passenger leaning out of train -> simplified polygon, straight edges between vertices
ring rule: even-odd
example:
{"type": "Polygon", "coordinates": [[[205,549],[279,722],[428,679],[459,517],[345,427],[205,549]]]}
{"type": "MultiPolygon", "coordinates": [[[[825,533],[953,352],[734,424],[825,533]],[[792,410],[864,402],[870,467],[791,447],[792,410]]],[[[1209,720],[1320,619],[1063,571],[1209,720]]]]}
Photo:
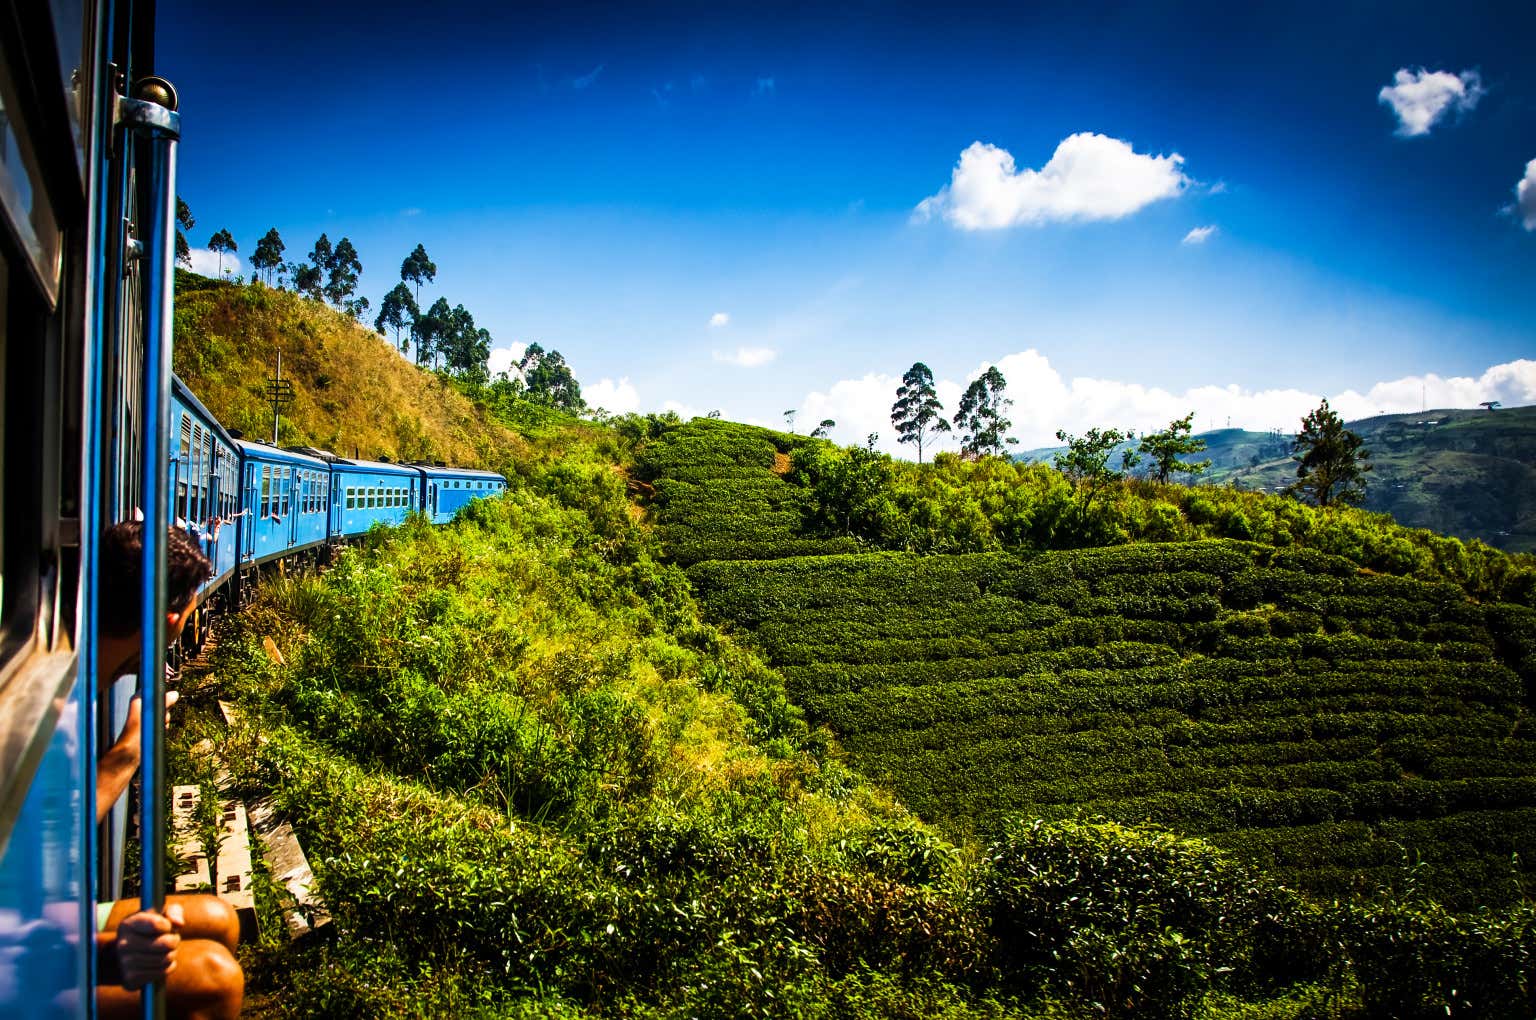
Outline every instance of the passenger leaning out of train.
{"type": "MultiPolygon", "coordinates": [[[[240,928],[233,908],[213,895],[170,895],[164,911],[141,910],[137,898],[114,902],[97,937],[100,983],[96,993],[100,1017],[141,1016],[139,988],[164,977],[168,1015],[196,1020],[223,1020],[240,1014],[245,977],[234,955],[240,928]]],[[[100,561],[100,630],[98,650],[98,697],[103,697],[116,679],[135,670],[139,659],[143,526],[137,521],[113,525],[105,534],[100,561]]],[[[168,539],[166,643],[176,641],[195,602],[196,590],[212,573],[210,564],[187,533],[172,527],[168,539]]],[[[97,768],[97,822],[104,819],[126,790],[140,764],[140,702],[135,697],[119,739],[102,755],[97,768]]],[[[173,692],[167,694],[167,707],[174,703],[173,692]]]]}

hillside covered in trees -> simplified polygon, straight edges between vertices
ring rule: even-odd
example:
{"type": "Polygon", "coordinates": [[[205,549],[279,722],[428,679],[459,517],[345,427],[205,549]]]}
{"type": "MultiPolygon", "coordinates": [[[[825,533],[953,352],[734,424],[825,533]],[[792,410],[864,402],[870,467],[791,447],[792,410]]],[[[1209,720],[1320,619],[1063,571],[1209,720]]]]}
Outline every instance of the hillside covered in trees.
{"type": "MultiPolygon", "coordinates": [[[[1404,526],[1429,529],[1516,552],[1536,552],[1536,407],[1514,407],[1491,411],[1484,409],[1432,409],[1421,413],[1384,415],[1347,423],[1350,429],[1361,436],[1371,454],[1372,471],[1362,506],[1371,511],[1389,513],[1404,526]]],[[[1260,491],[1277,491],[1296,480],[1290,435],[1222,428],[1199,435],[1212,466],[1199,477],[1202,484],[1227,485],[1260,491]]],[[[1061,448],[1040,448],[1019,454],[1021,461],[1049,463],[1061,448]]]]}
{"type": "MultiPolygon", "coordinates": [[[[1536,818],[1536,745],[1529,728],[1536,659],[1536,562],[1348,509],[1320,510],[1259,493],[1124,481],[1089,489],[1048,468],[995,457],[912,466],[862,449],[715,420],[632,416],[601,426],[420,370],[343,316],[291,295],[220,285],[179,298],[177,365],[222,421],[259,420],[260,344],[304,336],[315,353],[295,358],[292,439],[411,456],[385,406],[439,455],[505,469],[514,485],[449,526],[376,533],[323,574],[272,580],[221,641],[206,675],[189,678],[177,748],[210,738],[249,796],[271,796],[304,842],[335,923],[332,938],[289,946],[278,885],[260,880],[266,935],[248,954],[254,1015],[673,1017],[1527,1017],[1536,1012],[1536,918],[1528,894],[1536,818]],[[229,731],[213,723],[215,697],[234,702],[240,722],[229,731]],[[388,404],[360,374],[389,372],[388,404]]],[[[181,779],[208,782],[202,757],[179,756],[181,779]]]]}

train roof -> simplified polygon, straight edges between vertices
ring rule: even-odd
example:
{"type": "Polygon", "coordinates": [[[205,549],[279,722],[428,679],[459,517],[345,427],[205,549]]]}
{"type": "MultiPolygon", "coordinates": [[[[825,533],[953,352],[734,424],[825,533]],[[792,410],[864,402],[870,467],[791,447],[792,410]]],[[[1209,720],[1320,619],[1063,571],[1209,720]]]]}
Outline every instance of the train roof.
{"type": "Polygon", "coordinates": [[[466,477],[490,479],[505,481],[505,477],[498,473],[479,469],[459,468],[422,464],[413,465],[428,475],[434,477],[466,477]]]}
{"type": "Polygon", "coordinates": [[[353,471],[357,472],[398,474],[413,476],[419,474],[416,465],[400,463],[371,461],[367,460],[336,457],[331,463],[332,469],[340,472],[353,471]]]}
{"type": "Polygon", "coordinates": [[[291,450],[241,439],[233,441],[234,445],[241,450],[242,455],[265,461],[274,462],[294,463],[317,467],[324,469],[328,466],[324,460],[291,450]]]}
{"type": "Polygon", "coordinates": [[[202,420],[205,425],[212,428],[225,443],[233,446],[238,442],[211,413],[179,377],[172,374],[172,389],[175,397],[194,411],[202,420]]]}

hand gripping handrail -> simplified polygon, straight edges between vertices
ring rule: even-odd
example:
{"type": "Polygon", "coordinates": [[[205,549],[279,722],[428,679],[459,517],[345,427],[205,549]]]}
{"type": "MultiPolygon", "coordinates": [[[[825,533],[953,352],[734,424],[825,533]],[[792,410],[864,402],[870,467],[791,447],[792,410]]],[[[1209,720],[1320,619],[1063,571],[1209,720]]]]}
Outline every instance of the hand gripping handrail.
{"type": "MultiPolygon", "coordinates": [[[[169,515],[168,474],[173,309],[176,163],[180,129],[176,92],[168,82],[151,76],[136,83],[132,96],[117,100],[117,123],[146,150],[148,208],[141,237],[144,290],[144,369],[142,377],[141,485],[140,502],[144,515],[141,608],[140,708],[141,712],[141,874],[140,891],[141,907],[163,911],[165,906],[166,789],[165,782],[165,631],[167,612],[166,568],[169,515]]],[[[161,1020],[165,1015],[163,980],[144,987],[142,1012],[146,1020],[161,1020]]]]}

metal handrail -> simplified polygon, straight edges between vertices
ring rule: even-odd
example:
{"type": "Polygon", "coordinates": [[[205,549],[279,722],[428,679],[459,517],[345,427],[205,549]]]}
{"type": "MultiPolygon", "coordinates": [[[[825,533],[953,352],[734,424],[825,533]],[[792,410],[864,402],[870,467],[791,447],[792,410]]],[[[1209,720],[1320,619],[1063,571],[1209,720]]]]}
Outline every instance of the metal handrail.
{"type": "MultiPolygon", "coordinates": [[[[168,612],[166,582],[169,512],[167,443],[171,393],[176,165],[180,128],[175,89],[160,78],[145,78],[136,84],[133,97],[118,100],[117,122],[147,147],[149,209],[142,238],[144,274],[144,369],[142,380],[141,508],[144,516],[141,591],[140,707],[141,717],[140,825],[141,829],[140,907],[163,912],[165,905],[166,792],[164,742],[165,698],[165,623],[168,612]]],[[[146,1020],[161,1020],[165,1015],[163,980],[144,987],[142,1012],[146,1020]]]]}

